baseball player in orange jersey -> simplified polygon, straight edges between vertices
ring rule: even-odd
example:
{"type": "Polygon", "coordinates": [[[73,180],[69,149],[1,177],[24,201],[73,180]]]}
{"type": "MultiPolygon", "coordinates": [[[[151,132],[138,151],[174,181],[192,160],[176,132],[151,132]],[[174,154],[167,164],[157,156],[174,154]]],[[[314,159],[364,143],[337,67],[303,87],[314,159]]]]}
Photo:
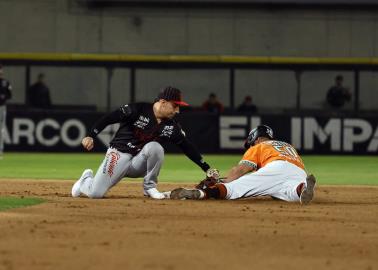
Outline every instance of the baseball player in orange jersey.
{"type": "Polygon", "coordinates": [[[302,160],[293,146],[285,142],[274,140],[272,129],[265,125],[261,125],[252,130],[249,134],[245,143],[245,148],[247,149],[238,165],[232,168],[226,177],[221,182],[199,189],[188,189],[180,188],[176,189],[171,192],[171,199],[206,199],[210,198],[231,200],[235,199],[268,195],[274,198],[292,202],[299,201],[303,204],[307,204],[313,199],[315,182],[315,177],[306,173],[302,160]]]}

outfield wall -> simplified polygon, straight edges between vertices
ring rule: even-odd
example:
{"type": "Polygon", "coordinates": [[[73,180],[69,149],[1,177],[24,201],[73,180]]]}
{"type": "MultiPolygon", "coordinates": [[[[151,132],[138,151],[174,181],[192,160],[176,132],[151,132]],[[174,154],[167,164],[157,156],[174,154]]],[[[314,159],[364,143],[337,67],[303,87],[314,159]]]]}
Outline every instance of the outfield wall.
{"type": "MultiPolygon", "coordinates": [[[[244,140],[251,128],[261,124],[268,124],[274,129],[276,138],[292,143],[301,153],[314,154],[369,154],[373,155],[378,153],[378,119],[374,117],[340,117],[318,116],[278,115],[261,115],[257,116],[235,115],[218,115],[200,112],[188,112],[178,116],[187,135],[203,153],[240,153],[243,149],[244,140]]],[[[82,139],[93,124],[102,114],[98,113],[20,112],[10,112],[7,119],[7,127],[5,131],[5,151],[79,152],[83,151],[80,144],[82,139]]],[[[112,125],[103,131],[97,139],[94,151],[103,151],[117,129],[117,125],[112,125]]],[[[177,147],[170,145],[166,145],[167,152],[178,152],[177,147]]]]}
{"type": "MultiPolygon", "coordinates": [[[[282,9],[269,7],[263,8],[162,8],[141,6],[120,8],[92,9],[80,3],[87,1],[59,0],[0,0],[0,27],[1,33],[0,52],[69,53],[172,55],[240,55],[300,57],[378,57],[378,18],[376,8],[363,9],[356,7],[343,8],[327,7],[320,8],[290,7],[282,9]]],[[[146,97],[154,96],[162,86],[173,85],[183,90],[190,104],[198,106],[214,91],[227,107],[229,103],[228,89],[228,70],[191,70],[167,69],[163,70],[142,70],[136,74],[137,101],[145,101],[146,97]]],[[[73,68],[41,66],[32,67],[31,76],[33,83],[40,72],[45,73],[53,104],[62,105],[94,105],[101,110],[106,110],[106,96],[107,74],[105,69],[92,67],[73,68]]],[[[235,104],[240,104],[246,95],[252,95],[256,104],[260,107],[285,109],[295,107],[296,74],[290,71],[236,70],[235,104]],[[278,99],[266,99],[267,93],[278,99]]],[[[339,74],[344,75],[345,85],[353,91],[353,74],[342,69],[331,72],[316,70],[304,73],[302,83],[303,94],[301,103],[304,108],[324,108],[326,91],[334,82],[334,77],[339,74]]],[[[378,73],[367,71],[361,74],[361,109],[372,110],[378,108],[378,73]]],[[[129,96],[130,70],[118,67],[113,73],[111,107],[116,108],[121,103],[133,102],[129,96]]],[[[5,76],[13,85],[13,98],[10,102],[20,104],[25,102],[25,79],[23,66],[5,66],[5,76]]]]}

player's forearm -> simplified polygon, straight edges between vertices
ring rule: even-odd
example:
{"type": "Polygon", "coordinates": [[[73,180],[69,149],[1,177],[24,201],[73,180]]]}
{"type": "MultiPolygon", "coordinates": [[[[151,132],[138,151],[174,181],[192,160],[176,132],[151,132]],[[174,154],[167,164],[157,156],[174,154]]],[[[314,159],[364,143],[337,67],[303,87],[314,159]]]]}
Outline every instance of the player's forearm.
{"type": "Polygon", "coordinates": [[[233,167],[229,172],[226,177],[223,181],[227,183],[227,182],[231,182],[252,171],[251,169],[239,165],[234,167],[233,167]]]}
{"type": "Polygon", "coordinates": [[[224,182],[231,182],[238,178],[242,175],[240,169],[239,170],[237,166],[236,166],[232,168],[228,173],[225,179],[224,178],[224,182]]]}

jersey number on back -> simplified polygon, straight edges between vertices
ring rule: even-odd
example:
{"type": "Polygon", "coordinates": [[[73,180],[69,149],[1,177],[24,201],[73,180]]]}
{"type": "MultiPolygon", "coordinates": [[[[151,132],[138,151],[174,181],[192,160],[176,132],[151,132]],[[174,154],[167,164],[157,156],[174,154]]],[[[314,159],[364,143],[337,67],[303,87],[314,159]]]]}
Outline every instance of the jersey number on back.
{"type": "Polygon", "coordinates": [[[299,156],[294,148],[290,145],[286,143],[280,142],[274,142],[272,145],[276,151],[277,151],[282,155],[288,157],[292,159],[298,159],[299,157],[299,156]]]}

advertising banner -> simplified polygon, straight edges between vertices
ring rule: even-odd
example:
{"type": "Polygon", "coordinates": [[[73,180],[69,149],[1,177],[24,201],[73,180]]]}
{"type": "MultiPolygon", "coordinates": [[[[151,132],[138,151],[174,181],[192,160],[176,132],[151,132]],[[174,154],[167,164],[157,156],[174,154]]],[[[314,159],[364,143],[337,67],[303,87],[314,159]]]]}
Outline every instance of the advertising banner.
{"type": "Polygon", "coordinates": [[[363,4],[376,5],[378,4],[376,0],[109,0],[90,0],[87,2],[94,4],[104,5],[115,4],[133,4],[137,3],[142,4],[168,4],[166,3],[175,4],[199,4],[197,3],[206,4],[212,4],[216,5],[223,4],[295,4],[299,5],[316,4],[359,4],[359,5],[363,4]]]}
{"type": "MultiPolygon", "coordinates": [[[[272,115],[247,116],[243,115],[223,115],[219,116],[214,114],[197,112],[182,113],[178,118],[186,135],[197,147],[201,153],[242,153],[244,141],[250,130],[260,124],[266,124],[273,128],[276,139],[285,141],[294,145],[301,153],[314,154],[378,154],[378,118],[340,117],[310,116],[272,115]]],[[[6,128],[4,132],[5,151],[14,151],[63,152],[82,152],[81,141],[88,132],[90,128],[103,114],[97,113],[89,113],[81,114],[73,113],[35,112],[31,113],[20,112],[8,114],[6,128]]],[[[108,145],[118,128],[117,124],[108,127],[99,134],[95,141],[94,151],[105,151],[108,145]]],[[[167,152],[179,152],[178,148],[173,145],[164,145],[167,152]]]]}
{"type": "Polygon", "coordinates": [[[285,141],[291,143],[300,153],[317,154],[378,154],[378,119],[374,117],[368,118],[343,118],[319,116],[315,117],[309,116],[285,116],[277,115],[271,116],[268,115],[264,116],[220,116],[220,143],[219,151],[225,151],[240,150],[250,129],[260,124],[265,124],[270,126],[274,129],[276,139],[285,141]]]}

